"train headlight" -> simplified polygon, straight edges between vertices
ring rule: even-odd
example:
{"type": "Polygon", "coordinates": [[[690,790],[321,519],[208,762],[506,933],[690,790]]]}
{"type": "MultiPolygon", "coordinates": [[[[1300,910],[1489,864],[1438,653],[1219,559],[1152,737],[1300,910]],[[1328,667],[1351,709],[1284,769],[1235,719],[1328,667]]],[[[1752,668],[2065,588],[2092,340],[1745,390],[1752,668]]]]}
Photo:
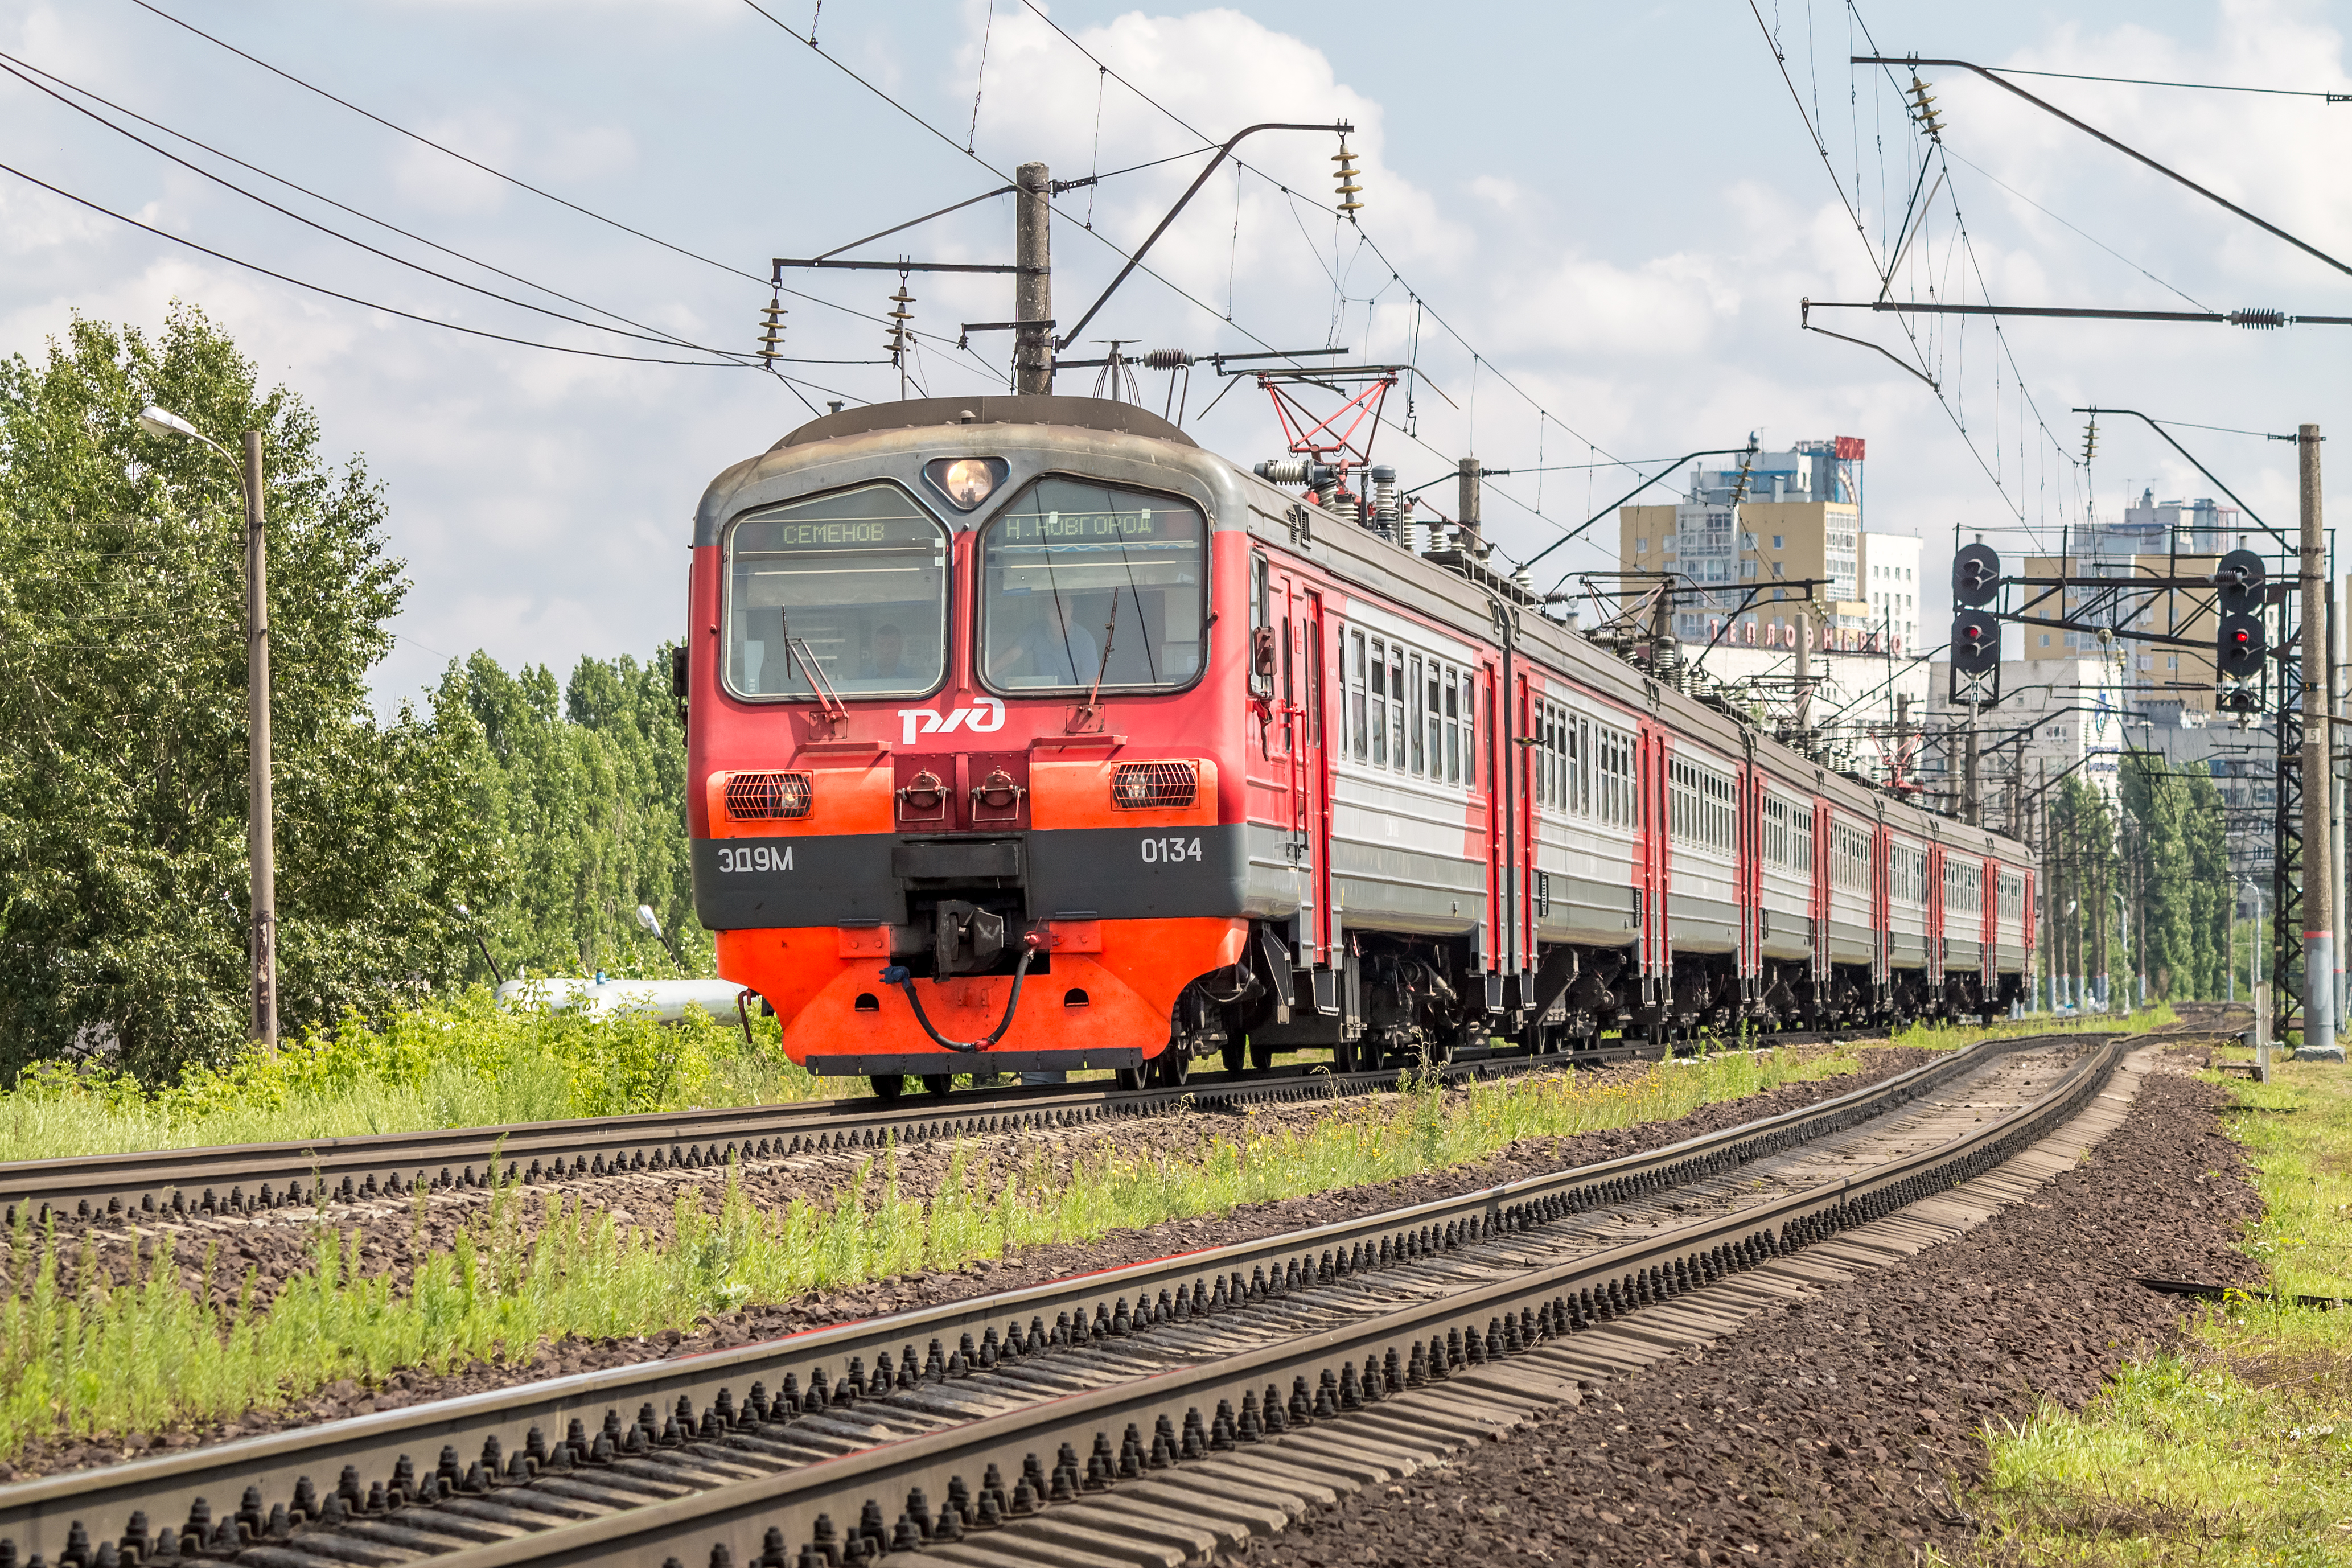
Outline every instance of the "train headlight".
{"type": "Polygon", "coordinates": [[[956,507],[968,512],[983,503],[1002,483],[1010,467],[1002,458],[939,458],[926,465],[924,472],[930,484],[956,507]]]}

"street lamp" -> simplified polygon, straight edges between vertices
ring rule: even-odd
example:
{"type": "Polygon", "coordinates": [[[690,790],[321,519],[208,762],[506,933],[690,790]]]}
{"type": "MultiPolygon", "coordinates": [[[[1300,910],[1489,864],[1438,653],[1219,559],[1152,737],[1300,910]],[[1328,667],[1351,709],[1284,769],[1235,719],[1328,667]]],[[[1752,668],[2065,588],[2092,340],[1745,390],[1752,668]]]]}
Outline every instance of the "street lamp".
{"type": "Polygon", "coordinates": [[[641,903],[637,909],[636,915],[639,925],[660,942],[671,957],[674,965],[682,975],[685,971],[684,966],[674,945],[664,930],[655,912],[649,904],[641,903]]]}
{"type": "Polygon", "coordinates": [[[260,431],[244,432],[242,462],[182,416],[151,404],[138,414],[139,424],[152,434],[194,439],[213,449],[237,471],[246,517],[247,634],[248,661],[250,933],[249,941],[252,1004],[251,1036],[275,1053],[278,1036],[276,977],[274,875],[274,823],[271,793],[270,675],[268,638],[264,488],[260,431]]]}

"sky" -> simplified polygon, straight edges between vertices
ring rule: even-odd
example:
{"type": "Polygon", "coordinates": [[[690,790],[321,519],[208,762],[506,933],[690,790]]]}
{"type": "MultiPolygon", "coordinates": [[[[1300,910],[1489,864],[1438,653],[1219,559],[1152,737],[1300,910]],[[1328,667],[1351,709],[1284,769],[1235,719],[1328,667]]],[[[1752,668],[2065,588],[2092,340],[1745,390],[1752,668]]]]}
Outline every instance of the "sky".
{"type": "MultiPolygon", "coordinates": [[[[691,515],[708,480],[824,408],[899,395],[883,345],[896,272],[791,272],[781,376],[751,366],[773,257],[807,257],[995,189],[1032,159],[1063,180],[1107,176],[1057,198],[1054,239],[1056,319],[1072,322],[1234,131],[1263,121],[1349,122],[1364,204],[1353,225],[1334,214],[1331,133],[1259,131],[1205,185],[1067,355],[1098,356],[1098,338],[1200,353],[1343,347],[1348,361],[1412,366],[1388,401],[1373,455],[1418,486],[1472,453],[1492,468],[1485,521],[1506,559],[1527,559],[1686,451],[1846,434],[1867,440],[1867,528],[1926,538],[1922,622],[1948,613],[1945,566],[1956,536],[2023,555],[2153,489],[2160,500],[2217,492],[2147,424],[2110,414],[2084,466],[2084,406],[2144,412],[2273,526],[2295,520],[2294,448],[2265,434],[2349,428],[2340,373],[2352,329],[1909,317],[1816,308],[1803,331],[1799,301],[1906,300],[2352,316],[2352,277],[1964,69],[1926,66],[1940,141],[1907,115],[1908,71],[1848,64],[1874,51],[2037,71],[2271,89],[2231,92],[2018,75],[2009,79],[2329,256],[2352,260],[2352,105],[2299,94],[2352,91],[2342,6],[2300,4],[1664,5],[1123,6],[1087,0],[0,0],[0,61],[186,161],[177,163],[14,76],[1,77],[0,348],[37,360],[75,315],[159,328],[174,299],[197,304],[319,413],[330,454],[362,457],[390,499],[390,543],[413,583],[373,693],[386,711],[477,648],[509,665],[651,653],[680,631],[691,515]]],[[[942,396],[1003,389],[1009,338],[956,329],[1013,314],[1004,277],[914,273],[912,387],[942,396]]],[[[1140,372],[1151,407],[1181,391],[1194,436],[1244,465],[1284,450],[1265,393],[1202,363],[1184,385],[1140,372]]],[[[849,253],[875,259],[1009,262],[1013,200],[999,195],[849,253]]],[[[1613,565],[1608,520],[1546,558],[1539,580],[1613,565]]],[[[1097,372],[1073,370],[1057,390],[1091,392],[1097,372]]],[[[2348,492],[2329,466],[2330,516],[2348,492]]]]}

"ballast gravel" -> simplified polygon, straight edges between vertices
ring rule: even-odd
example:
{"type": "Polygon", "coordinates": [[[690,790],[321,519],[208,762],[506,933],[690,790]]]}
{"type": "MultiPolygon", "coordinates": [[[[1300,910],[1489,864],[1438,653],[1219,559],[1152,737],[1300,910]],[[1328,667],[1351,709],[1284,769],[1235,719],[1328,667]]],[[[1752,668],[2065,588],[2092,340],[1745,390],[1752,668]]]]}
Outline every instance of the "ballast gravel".
{"type": "Polygon", "coordinates": [[[1527,1562],[1610,1568],[1638,1564],[1914,1564],[1931,1550],[1951,1562],[1972,1559],[1980,1542],[1956,1500],[1986,1471],[1985,1428],[2030,1416],[2044,1398],[2079,1410],[2123,1361],[2174,1340],[2184,1322],[2184,1301],[2135,1283],[2137,1276],[2250,1283],[2263,1273],[2234,1244],[2262,1206],[2247,1180],[2242,1149],[2221,1130],[2221,1090],[2178,1069],[2150,1073],[2126,1120],[2078,1166],[1964,1237],[1787,1308],[1769,1309],[1712,1346],[1585,1389],[1584,1398],[1384,1490],[1307,1512],[1289,1531],[1255,1542],[1249,1568],[1527,1562]]]}

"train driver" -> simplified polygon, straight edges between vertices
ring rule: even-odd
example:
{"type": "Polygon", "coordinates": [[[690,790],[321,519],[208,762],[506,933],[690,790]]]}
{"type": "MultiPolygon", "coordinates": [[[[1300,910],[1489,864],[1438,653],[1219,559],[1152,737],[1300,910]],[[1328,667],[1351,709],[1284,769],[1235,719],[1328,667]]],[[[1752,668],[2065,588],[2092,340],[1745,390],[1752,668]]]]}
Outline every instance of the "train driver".
{"type": "Polygon", "coordinates": [[[861,674],[863,679],[897,683],[904,680],[904,638],[900,628],[894,623],[886,622],[875,628],[870,636],[867,653],[861,674]]]}

